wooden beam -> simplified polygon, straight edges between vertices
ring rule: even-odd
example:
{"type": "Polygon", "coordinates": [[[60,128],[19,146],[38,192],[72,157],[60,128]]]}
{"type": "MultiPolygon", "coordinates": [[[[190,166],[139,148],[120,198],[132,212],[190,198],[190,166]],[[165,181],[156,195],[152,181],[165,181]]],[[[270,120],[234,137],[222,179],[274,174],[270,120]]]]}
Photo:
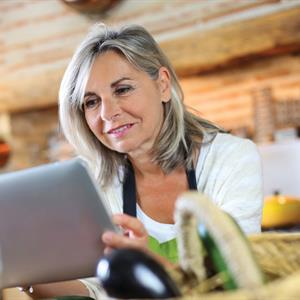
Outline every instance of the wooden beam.
{"type": "MultiPolygon", "coordinates": [[[[215,25],[205,28],[201,26],[201,20],[196,24],[191,22],[183,28],[189,29],[181,31],[176,29],[175,33],[170,29],[165,29],[160,37],[158,32],[153,31],[154,35],[158,40],[175,67],[178,74],[183,76],[199,74],[256,58],[300,50],[300,4],[289,8],[280,6],[281,2],[272,5],[272,9],[278,5],[278,9],[270,12],[266,7],[267,13],[258,16],[252,11],[254,17],[250,19],[241,17],[221,24],[217,17],[215,25]]],[[[59,22],[52,25],[53,31],[50,35],[34,36],[29,41],[17,38],[12,34],[16,40],[7,45],[0,43],[0,48],[6,56],[0,56],[0,61],[4,62],[4,67],[0,68],[1,79],[0,84],[0,112],[26,110],[34,108],[41,108],[56,105],[59,85],[65,68],[73,50],[87,28],[89,24],[80,18],[62,10],[60,19],[68,18],[80,26],[79,32],[66,31],[62,33],[57,33],[59,22]],[[67,41],[65,46],[60,50],[62,37],[67,41]],[[26,55],[22,52],[25,44],[28,49],[26,55]],[[39,48],[36,52],[30,49],[39,48]]],[[[195,19],[195,13],[186,17],[195,19]]]]}
{"type": "Polygon", "coordinates": [[[162,41],[161,45],[163,49],[172,62],[179,75],[188,75],[197,74],[221,68],[244,61],[248,61],[255,58],[291,52],[300,50],[300,6],[270,14],[247,20],[232,23],[209,30],[193,32],[181,37],[176,37],[167,41],[162,41]]]}
{"type": "Polygon", "coordinates": [[[59,67],[52,69],[47,69],[43,72],[39,72],[36,74],[32,74],[27,77],[10,79],[6,81],[2,80],[5,83],[0,85],[0,112],[14,112],[31,110],[32,108],[39,109],[58,105],[58,93],[60,84],[65,68],[59,67]]]}
{"type": "Polygon", "coordinates": [[[11,128],[10,115],[7,113],[0,113],[0,139],[3,139],[8,140],[10,138],[11,134],[11,128]]]}

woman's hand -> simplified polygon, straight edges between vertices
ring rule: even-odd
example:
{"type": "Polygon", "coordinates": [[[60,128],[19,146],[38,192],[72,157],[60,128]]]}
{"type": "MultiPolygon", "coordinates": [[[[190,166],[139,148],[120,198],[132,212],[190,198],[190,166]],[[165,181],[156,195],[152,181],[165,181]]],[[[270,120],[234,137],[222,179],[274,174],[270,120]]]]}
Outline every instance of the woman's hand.
{"type": "Polygon", "coordinates": [[[108,253],[111,249],[124,248],[134,248],[146,251],[148,248],[148,234],[144,226],[137,218],[124,214],[117,214],[112,217],[113,223],[121,227],[124,233],[123,235],[118,234],[113,232],[106,232],[102,235],[102,239],[106,246],[104,253],[108,253]]]}

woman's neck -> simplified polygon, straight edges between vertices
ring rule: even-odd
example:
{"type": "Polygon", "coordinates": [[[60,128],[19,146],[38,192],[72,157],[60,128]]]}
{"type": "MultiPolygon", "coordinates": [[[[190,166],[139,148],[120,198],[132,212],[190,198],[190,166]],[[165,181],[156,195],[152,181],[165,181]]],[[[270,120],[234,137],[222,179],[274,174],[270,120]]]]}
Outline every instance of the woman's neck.
{"type": "MultiPolygon", "coordinates": [[[[130,161],[133,167],[135,174],[135,176],[140,177],[141,179],[146,177],[153,176],[162,176],[162,177],[166,176],[165,172],[162,169],[157,163],[153,162],[150,155],[145,155],[137,157],[127,156],[130,161]]],[[[193,163],[194,167],[197,165],[200,149],[198,149],[193,152],[193,163]]],[[[175,169],[177,169],[177,171],[183,169],[180,167],[175,169]]]]}
{"type": "Polygon", "coordinates": [[[143,178],[145,177],[163,175],[164,173],[160,166],[151,160],[151,157],[147,155],[138,157],[134,157],[136,158],[129,157],[129,159],[133,167],[136,176],[143,178]]]}

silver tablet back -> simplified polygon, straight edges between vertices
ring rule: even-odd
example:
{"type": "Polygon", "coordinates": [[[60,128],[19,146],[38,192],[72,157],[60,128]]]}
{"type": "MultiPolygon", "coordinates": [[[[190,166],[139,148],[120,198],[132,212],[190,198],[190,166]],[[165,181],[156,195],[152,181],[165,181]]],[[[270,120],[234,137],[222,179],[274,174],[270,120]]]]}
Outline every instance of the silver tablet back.
{"type": "Polygon", "coordinates": [[[4,287],[23,286],[39,283],[74,279],[94,276],[98,259],[102,255],[104,246],[101,241],[101,235],[106,230],[115,230],[108,214],[101,200],[95,183],[81,162],[77,159],[69,161],[45,165],[27,170],[0,175],[0,245],[2,260],[2,274],[0,274],[0,289],[4,287]]]}

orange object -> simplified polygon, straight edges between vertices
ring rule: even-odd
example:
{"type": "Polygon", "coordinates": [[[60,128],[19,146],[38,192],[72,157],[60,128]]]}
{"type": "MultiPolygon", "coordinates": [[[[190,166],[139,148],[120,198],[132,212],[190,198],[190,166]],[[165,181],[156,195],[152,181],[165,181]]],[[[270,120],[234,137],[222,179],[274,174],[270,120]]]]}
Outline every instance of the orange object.
{"type": "Polygon", "coordinates": [[[4,142],[3,143],[0,139],[0,168],[4,166],[7,162],[9,158],[10,154],[10,148],[8,144],[4,142]]]}
{"type": "Polygon", "coordinates": [[[278,194],[279,195],[274,195],[266,197],[264,204],[262,222],[262,227],[265,228],[288,227],[289,226],[300,225],[300,198],[289,196],[282,195],[278,194]]]}

